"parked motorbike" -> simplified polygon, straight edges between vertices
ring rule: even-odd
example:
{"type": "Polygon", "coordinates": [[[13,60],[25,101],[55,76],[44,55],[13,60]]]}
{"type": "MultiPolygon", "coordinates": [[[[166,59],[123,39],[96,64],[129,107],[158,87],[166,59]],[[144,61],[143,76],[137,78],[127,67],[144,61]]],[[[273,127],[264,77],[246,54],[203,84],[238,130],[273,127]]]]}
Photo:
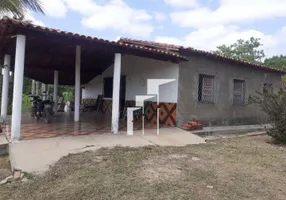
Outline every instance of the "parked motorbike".
{"type": "Polygon", "coordinates": [[[31,102],[32,102],[31,112],[31,116],[35,118],[38,122],[40,118],[40,117],[44,117],[46,123],[50,123],[51,121],[52,116],[54,115],[53,108],[53,102],[49,100],[41,100],[39,96],[35,96],[31,95],[30,97],[32,98],[31,102]]]}

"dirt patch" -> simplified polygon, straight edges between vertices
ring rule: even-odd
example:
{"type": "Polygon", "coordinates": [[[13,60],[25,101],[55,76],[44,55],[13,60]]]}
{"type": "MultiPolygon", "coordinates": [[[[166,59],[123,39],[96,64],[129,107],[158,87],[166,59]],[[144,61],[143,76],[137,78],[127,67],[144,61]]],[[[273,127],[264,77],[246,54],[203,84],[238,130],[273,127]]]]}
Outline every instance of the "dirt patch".
{"type": "Polygon", "coordinates": [[[187,172],[186,167],[187,165],[189,171],[192,167],[193,170],[199,169],[199,170],[203,169],[207,169],[207,164],[203,159],[196,157],[191,154],[169,154],[171,155],[161,156],[157,156],[151,157],[143,162],[143,166],[138,171],[141,177],[145,178],[146,179],[151,182],[155,181],[159,182],[170,181],[177,181],[183,178],[185,172],[186,173],[187,172]]]}
{"type": "Polygon", "coordinates": [[[182,159],[189,157],[187,155],[173,154],[172,154],[165,157],[159,156],[152,157],[147,160],[143,162],[143,167],[139,169],[139,173],[141,176],[149,181],[168,181],[180,179],[182,174],[182,169],[179,160],[182,159]]]}

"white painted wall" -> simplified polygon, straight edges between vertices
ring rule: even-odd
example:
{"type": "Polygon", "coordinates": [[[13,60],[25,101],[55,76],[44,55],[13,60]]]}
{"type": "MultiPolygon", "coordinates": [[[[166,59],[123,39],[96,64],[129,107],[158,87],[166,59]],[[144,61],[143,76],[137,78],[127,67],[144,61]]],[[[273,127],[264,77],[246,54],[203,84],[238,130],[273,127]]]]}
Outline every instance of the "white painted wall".
{"type": "MultiPolygon", "coordinates": [[[[178,83],[179,65],[174,63],[161,61],[150,59],[129,55],[124,55],[122,58],[122,69],[121,74],[126,76],[126,100],[135,100],[135,95],[143,95],[147,94],[147,79],[176,79],[175,81],[161,86],[159,90],[160,102],[166,102],[175,103],[177,102],[178,88],[178,83]]],[[[113,77],[113,65],[100,75],[94,78],[87,86],[83,91],[83,99],[93,98],[97,98],[98,94],[103,94],[103,77],[113,77]]]]}

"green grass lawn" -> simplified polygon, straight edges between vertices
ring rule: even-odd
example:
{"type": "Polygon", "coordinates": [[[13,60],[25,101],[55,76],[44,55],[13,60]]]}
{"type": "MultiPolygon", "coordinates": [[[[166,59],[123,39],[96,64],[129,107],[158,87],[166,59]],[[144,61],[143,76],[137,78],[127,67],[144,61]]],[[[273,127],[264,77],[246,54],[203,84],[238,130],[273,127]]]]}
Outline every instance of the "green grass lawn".
{"type": "Polygon", "coordinates": [[[129,200],[156,199],[200,199],[204,200],[211,199],[256,199],[263,200],[286,199],[286,148],[272,144],[267,136],[258,136],[256,137],[245,137],[216,140],[210,143],[183,147],[162,147],[124,148],[118,147],[111,149],[101,149],[95,152],[86,152],[78,154],[69,155],[61,159],[43,177],[35,177],[28,183],[16,182],[0,187],[0,199],[23,199],[36,200],[65,199],[69,200],[88,199],[124,199],[129,200]]]}

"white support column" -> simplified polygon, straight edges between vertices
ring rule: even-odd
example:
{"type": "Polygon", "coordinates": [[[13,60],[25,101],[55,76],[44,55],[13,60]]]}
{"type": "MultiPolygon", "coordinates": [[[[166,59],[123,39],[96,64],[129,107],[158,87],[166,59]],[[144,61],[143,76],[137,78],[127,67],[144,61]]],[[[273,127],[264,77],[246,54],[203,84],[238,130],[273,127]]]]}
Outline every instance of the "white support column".
{"type": "Polygon", "coordinates": [[[121,70],[121,55],[120,53],[116,53],[115,55],[114,66],[113,84],[113,88],[112,105],[112,125],[111,129],[112,133],[116,134],[118,133],[119,121],[119,114],[120,96],[120,88],[121,70]]]}
{"type": "Polygon", "coordinates": [[[47,85],[43,83],[42,84],[42,91],[41,89],[42,93],[42,98],[43,100],[47,100],[47,85]],[[45,92],[45,93],[44,94],[44,92],[45,92]]]}
{"type": "Polygon", "coordinates": [[[58,101],[58,86],[59,72],[56,70],[54,70],[54,88],[53,97],[54,105],[54,109],[55,113],[57,111],[58,101]]]}
{"type": "Polygon", "coordinates": [[[3,78],[2,89],[2,93],[1,110],[1,115],[5,121],[7,118],[8,102],[8,98],[9,80],[9,74],[10,70],[11,56],[9,55],[5,55],[4,60],[3,78]]]}
{"type": "Polygon", "coordinates": [[[14,73],[14,79],[13,100],[12,114],[11,131],[11,137],[12,141],[18,141],[20,138],[21,121],[22,109],[22,95],[23,87],[24,71],[25,53],[26,37],[23,35],[17,35],[16,44],[15,64],[14,73]]]}
{"type": "Polygon", "coordinates": [[[75,99],[74,116],[74,121],[77,122],[79,121],[80,117],[80,77],[81,59],[81,48],[78,44],[76,47],[76,52],[75,69],[75,99]]]}
{"type": "Polygon", "coordinates": [[[40,82],[38,81],[37,80],[35,86],[36,88],[35,95],[38,96],[40,95],[40,82]]]}
{"type": "Polygon", "coordinates": [[[49,86],[50,88],[49,84],[46,84],[46,96],[47,100],[51,100],[49,94],[50,96],[49,90],[49,86]]]}
{"type": "Polygon", "coordinates": [[[32,80],[31,94],[31,95],[35,95],[35,80],[32,80]]]}

